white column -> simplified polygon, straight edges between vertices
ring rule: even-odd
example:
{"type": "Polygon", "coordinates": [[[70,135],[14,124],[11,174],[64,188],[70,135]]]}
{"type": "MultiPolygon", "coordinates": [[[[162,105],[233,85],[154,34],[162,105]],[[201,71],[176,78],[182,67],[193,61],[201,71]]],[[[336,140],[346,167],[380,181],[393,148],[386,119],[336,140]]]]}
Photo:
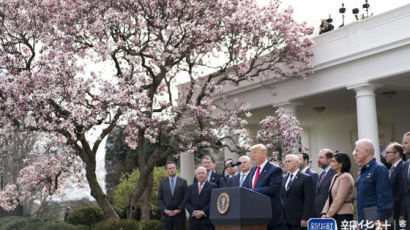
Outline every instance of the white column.
{"type": "Polygon", "coordinates": [[[285,110],[286,114],[296,117],[296,107],[300,105],[302,105],[302,103],[296,102],[291,102],[287,101],[289,102],[284,102],[273,106],[278,107],[279,107],[285,110]]]}
{"type": "Polygon", "coordinates": [[[180,161],[181,173],[181,177],[187,180],[188,185],[192,183],[193,182],[194,174],[194,169],[195,171],[194,164],[194,156],[195,155],[183,152],[181,153],[180,154],[180,161]]]}
{"type": "Polygon", "coordinates": [[[380,161],[380,153],[378,129],[377,116],[375,93],[376,88],[380,87],[380,85],[373,84],[366,82],[362,83],[354,84],[348,86],[347,89],[356,91],[357,120],[358,130],[358,138],[361,139],[365,138],[370,140],[374,143],[375,147],[375,157],[380,161]]]}

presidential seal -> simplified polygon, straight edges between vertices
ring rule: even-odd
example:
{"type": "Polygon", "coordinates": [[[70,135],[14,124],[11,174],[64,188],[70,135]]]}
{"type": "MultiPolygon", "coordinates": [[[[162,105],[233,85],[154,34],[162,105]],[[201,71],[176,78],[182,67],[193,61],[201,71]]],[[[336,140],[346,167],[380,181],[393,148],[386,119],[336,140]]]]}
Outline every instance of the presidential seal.
{"type": "Polygon", "coordinates": [[[226,193],[221,193],[218,197],[217,204],[217,208],[219,213],[223,215],[229,210],[230,204],[230,198],[228,194],[226,193]]]}

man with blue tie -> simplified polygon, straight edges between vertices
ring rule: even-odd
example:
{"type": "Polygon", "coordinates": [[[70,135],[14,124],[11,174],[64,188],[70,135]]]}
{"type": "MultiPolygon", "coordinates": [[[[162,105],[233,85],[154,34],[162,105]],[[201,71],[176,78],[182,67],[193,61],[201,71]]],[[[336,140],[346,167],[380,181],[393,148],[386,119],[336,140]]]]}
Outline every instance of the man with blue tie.
{"type": "Polygon", "coordinates": [[[250,171],[249,176],[248,174],[249,179],[245,187],[252,189],[252,190],[270,197],[271,199],[272,215],[273,217],[268,225],[268,230],[283,230],[284,225],[284,212],[282,202],[281,203],[280,191],[283,178],[282,174],[282,170],[268,161],[267,156],[268,152],[265,146],[261,144],[257,144],[250,148],[251,158],[255,165],[250,171]]]}
{"type": "Polygon", "coordinates": [[[224,165],[226,168],[225,170],[227,174],[223,177],[221,176],[219,180],[219,188],[230,187],[229,185],[231,178],[233,178],[236,174],[237,176],[237,166],[227,166],[233,164],[233,159],[229,158],[224,161],[224,165]]]}
{"type": "Polygon", "coordinates": [[[217,188],[216,184],[207,181],[207,170],[201,166],[196,169],[195,173],[197,181],[196,183],[191,184],[188,188],[184,202],[185,206],[189,213],[189,230],[213,230],[214,226],[209,219],[209,210],[211,198],[211,192],[213,188],[217,188]]]}
{"type": "Polygon", "coordinates": [[[287,230],[299,230],[306,229],[309,218],[313,217],[314,213],[314,188],[312,178],[311,176],[304,173],[298,168],[299,162],[299,157],[294,154],[288,154],[285,159],[286,161],[286,166],[289,171],[289,173],[286,177],[282,183],[281,195],[284,205],[285,211],[285,215],[286,225],[287,230]]]}
{"type": "Polygon", "coordinates": [[[173,230],[174,228],[177,230],[185,230],[185,207],[183,202],[186,194],[187,188],[187,181],[177,176],[176,175],[176,162],[167,162],[165,167],[167,171],[168,177],[161,181],[158,191],[158,203],[161,210],[161,221],[163,222],[162,226],[163,230],[173,230]]]}
{"type": "Polygon", "coordinates": [[[243,185],[249,183],[249,179],[248,175],[252,166],[252,164],[250,159],[248,156],[244,155],[244,156],[239,157],[238,161],[241,162],[240,167],[239,165],[240,173],[232,177],[229,182],[229,186],[232,187],[243,187],[243,185]]]}
{"type": "MultiPolygon", "coordinates": [[[[205,168],[207,171],[207,181],[216,184],[219,188],[219,184],[221,176],[222,175],[220,175],[212,170],[212,166],[214,165],[212,158],[208,155],[206,155],[202,157],[201,162],[201,166],[205,168]]],[[[198,182],[196,177],[194,177],[193,183],[197,183],[198,182]]]]}

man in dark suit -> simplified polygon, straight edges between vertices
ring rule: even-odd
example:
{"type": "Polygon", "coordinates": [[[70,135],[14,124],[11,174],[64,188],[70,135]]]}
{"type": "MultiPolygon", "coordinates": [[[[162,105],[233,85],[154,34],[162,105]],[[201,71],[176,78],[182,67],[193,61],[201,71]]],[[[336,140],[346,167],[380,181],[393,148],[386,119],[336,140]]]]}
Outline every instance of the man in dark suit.
{"type": "Polygon", "coordinates": [[[402,178],[403,182],[400,186],[400,191],[403,198],[400,215],[400,219],[402,219],[406,221],[406,230],[410,230],[410,214],[409,216],[410,210],[410,166],[409,168],[410,162],[410,132],[408,132],[403,135],[402,144],[402,148],[404,153],[407,157],[407,161],[403,163],[402,174],[402,178]]]}
{"type": "Polygon", "coordinates": [[[290,172],[283,181],[282,184],[281,194],[285,209],[285,214],[286,226],[288,230],[299,230],[307,228],[307,221],[313,216],[314,194],[314,188],[313,184],[312,177],[308,175],[301,172],[298,167],[299,161],[299,157],[294,154],[287,154],[286,157],[286,164],[287,168],[290,172]]]}
{"type": "Polygon", "coordinates": [[[280,189],[283,178],[282,171],[279,167],[275,166],[267,160],[267,150],[265,146],[261,144],[257,144],[259,145],[251,146],[250,151],[252,160],[255,165],[250,171],[249,176],[248,174],[249,180],[245,187],[252,189],[252,190],[270,197],[271,198],[272,214],[273,218],[268,225],[268,230],[283,230],[284,218],[283,206],[281,201],[280,194],[280,189]]]}
{"type": "Polygon", "coordinates": [[[392,191],[394,203],[393,206],[393,214],[395,229],[400,229],[399,224],[400,214],[401,208],[401,204],[403,201],[403,195],[401,191],[400,192],[400,187],[403,183],[402,177],[403,163],[402,159],[403,155],[403,149],[399,143],[395,142],[388,145],[386,149],[385,157],[386,161],[392,165],[389,171],[389,178],[390,184],[392,191]]]}
{"type": "Polygon", "coordinates": [[[214,227],[209,219],[209,210],[211,198],[211,192],[213,188],[217,188],[216,184],[207,181],[207,171],[204,167],[200,166],[195,171],[196,178],[198,182],[191,184],[188,188],[184,202],[185,202],[185,206],[189,213],[189,230],[213,230],[214,227]]]}
{"type": "Polygon", "coordinates": [[[227,174],[223,178],[221,175],[219,182],[219,186],[217,187],[221,188],[225,187],[229,187],[229,182],[234,175],[235,177],[237,170],[237,166],[231,167],[233,166],[226,166],[233,163],[233,159],[229,158],[224,161],[224,166],[227,167],[225,170],[227,174]]]}
{"type": "Polygon", "coordinates": [[[332,169],[331,168],[331,164],[333,157],[333,151],[329,149],[323,149],[319,151],[318,158],[318,163],[319,167],[323,169],[323,171],[320,176],[318,181],[317,184],[314,184],[316,188],[314,189],[316,190],[315,195],[315,212],[314,214],[316,218],[320,218],[321,217],[321,213],[323,209],[329,194],[329,189],[332,179],[336,174],[336,172],[332,169]]]}
{"type": "Polygon", "coordinates": [[[234,176],[233,176],[229,182],[229,186],[232,187],[243,187],[247,184],[249,184],[249,176],[250,169],[252,166],[252,164],[250,158],[247,156],[245,155],[238,158],[239,162],[241,162],[240,167],[239,165],[240,172],[234,176]]]}
{"type": "Polygon", "coordinates": [[[313,185],[316,186],[319,176],[317,172],[313,170],[309,167],[310,162],[309,155],[306,153],[298,153],[299,161],[299,167],[302,172],[306,174],[311,176],[313,181],[313,185]]]}
{"type": "Polygon", "coordinates": [[[187,181],[177,176],[176,175],[176,162],[167,162],[166,167],[168,178],[163,179],[160,183],[158,191],[158,203],[161,210],[161,220],[163,223],[163,230],[171,230],[175,228],[177,230],[185,230],[185,207],[183,202],[185,197],[187,188],[187,181]]]}
{"type": "MultiPolygon", "coordinates": [[[[207,181],[215,184],[218,186],[219,186],[219,182],[221,177],[222,176],[217,173],[213,171],[212,170],[213,162],[211,157],[207,155],[205,155],[204,157],[203,155],[201,162],[201,166],[205,168],[207,171],[207,181]]],[[[197,183],[198,182],[196,177],[194,177],[193,183],[197,183]]]]}

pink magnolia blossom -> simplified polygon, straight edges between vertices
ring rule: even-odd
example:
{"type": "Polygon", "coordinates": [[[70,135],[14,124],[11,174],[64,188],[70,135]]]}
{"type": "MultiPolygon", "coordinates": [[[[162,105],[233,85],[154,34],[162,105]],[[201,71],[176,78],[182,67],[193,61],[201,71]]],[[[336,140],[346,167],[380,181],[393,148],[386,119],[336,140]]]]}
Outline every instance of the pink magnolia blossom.
{"type": "MultiPolygon", "coordinates": [[[[0,5],[0,127],[5,130],[32,131],[48,133],[57,139],[55,148],[68,148],[22,171],[22,176],[29,173],[44,179],[40,187],[30,183],[26,187],[21,184],[7,189],[17,199],[30,199],[32,190],[43,189],[47,192],[55,192],[57,183],[44,181],[56,177],[63,167],[69,167],[58,159],[72,159],[74,155],[80,158],[84,165],[92,193],[106,214],[112,218],[118,218],[100,186],[96,183],[95,166],[95,156],[100,143],[117,126],[126,125],[127,141],[130,146],[138,149],[140,160],[144,162],[144,147],[147,141],[156,144],[157,148],[139,169],[141,174],[140,180],[130,202],[135,204],[145,188],[148,176],[155,164],[174,151],[195,152],[202,148],[223,148],[226,140],[246,140],[246,105],[238,102],[232,104],[215,102],[215,98],[226,83],[238,84],[250,80],[270,80],[274,82],[295,77],[304,77],[311,72],[310,52],[312,28],[294,21],[291,16],[292,9],[280,10],[278,0],[264,7],[258,7],[254,0],[222,0],[212,1],[182,0],[120,0],[116,1],[104,0],[2,0],[0,5]],[[187,77],[190,81],[179,88],[179,96],[174,93],[175,86],[187,77]],[[95,142],[86,135],[97,129],[101,130],[95,142]],[[57,168],[53,171],[47,171],[47,164],[57,168]]],[[[247,147],[243,142],[234,145],[241,152],[247,147]]],[[[290,140],[294,134],[280,134],[281,138],[290,140]]],[[[9,203],[12,196],[3,195],[9,203]]],[[[135,209],[130,205],[130,212],[135,215],[135,209]]]]}

